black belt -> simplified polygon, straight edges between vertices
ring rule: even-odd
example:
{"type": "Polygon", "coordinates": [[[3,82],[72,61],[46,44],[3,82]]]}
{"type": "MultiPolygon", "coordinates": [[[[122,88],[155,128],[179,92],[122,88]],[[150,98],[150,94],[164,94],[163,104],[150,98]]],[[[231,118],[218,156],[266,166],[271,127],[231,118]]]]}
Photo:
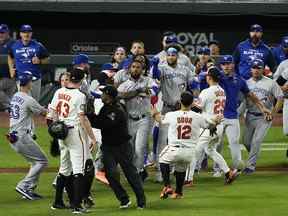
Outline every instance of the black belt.
{"type": "Polygon", "coordinates": [[[146,117],[146,115],[144,114],[137,117],[134,117],[130,115],[129,114],[129,118],[135,121],[138,121],[146,117]]]}
{"type": "Polygon", "coordinates": [[[75,127],[73,126],[67,126],[68,129],[73,129],[75,127]]]}
{"type": "Polygon", "coordinates": [[[247,113],[255,116],[263,116],[263,113],[252,112],[248,111],[247,113]]]}

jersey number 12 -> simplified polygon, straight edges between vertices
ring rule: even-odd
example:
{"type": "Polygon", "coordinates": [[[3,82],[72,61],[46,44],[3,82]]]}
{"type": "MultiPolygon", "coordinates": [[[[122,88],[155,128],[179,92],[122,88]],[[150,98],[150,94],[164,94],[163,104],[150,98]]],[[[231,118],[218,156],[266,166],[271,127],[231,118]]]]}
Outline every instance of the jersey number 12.
{"type": "Polygon", "coordinates": [[[178,139],[190,139],[191,137],[191,130],[192,130],[190,125],[179,125],[177,128],[177,132],[178,136],[177,134],[178,139]]]}

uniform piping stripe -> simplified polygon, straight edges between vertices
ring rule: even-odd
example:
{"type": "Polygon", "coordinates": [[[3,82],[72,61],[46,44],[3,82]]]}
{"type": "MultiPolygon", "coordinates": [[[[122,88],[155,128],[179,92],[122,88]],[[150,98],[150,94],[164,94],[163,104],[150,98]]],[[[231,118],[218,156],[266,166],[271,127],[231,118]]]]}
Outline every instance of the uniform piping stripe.
{"type": "Polygon", "coordinates": [[[82,171],[84,171],[84,145],[81,135],[80,131],[78,128],[78,133],[82,146],[82,159],[83,157],[82,162],[82,171]]]}

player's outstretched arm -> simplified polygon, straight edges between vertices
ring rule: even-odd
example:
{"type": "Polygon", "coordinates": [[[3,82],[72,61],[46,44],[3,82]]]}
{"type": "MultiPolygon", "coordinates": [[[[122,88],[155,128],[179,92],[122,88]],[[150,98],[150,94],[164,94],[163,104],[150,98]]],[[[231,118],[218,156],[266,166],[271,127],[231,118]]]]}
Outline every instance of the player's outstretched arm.
{"type": "Polygon", "coordinates": [[[258,108],[264,115],[271,115],[271,111],[264,106],[264,105],[253,92],[249,92],[247,95],[247,96],[258,108]]]}
{"type": "Polygon", "coordinates": [[[79,114],[80,122],[81,126],[83,127],[85,131],[88,135],[91,140],[91,144],[90,149],[91,150],[95,149],[97,152],[97,146],[96,139],[93,132],[91,125],[87,117],[83,114],[79,114]]]}

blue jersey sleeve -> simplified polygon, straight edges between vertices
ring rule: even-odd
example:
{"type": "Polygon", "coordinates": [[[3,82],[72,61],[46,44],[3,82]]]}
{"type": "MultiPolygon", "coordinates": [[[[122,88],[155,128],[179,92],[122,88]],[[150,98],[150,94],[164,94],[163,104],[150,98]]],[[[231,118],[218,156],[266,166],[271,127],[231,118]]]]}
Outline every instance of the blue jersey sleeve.
{"type": "Polygon", "coordinates": [[[239,76],[240,91],[245,95],[247,95],[250,91],[247,84],[245,80],[240,77],[239,76]]]}
{"type": "Polygon", "coordinates": [[[39,45],[39,50],[38,57],[41,59],[49,57],[49,53],[47,49],[45,49],[47,48],[42,45],[44,44],[38,43],[39,45]]]}

